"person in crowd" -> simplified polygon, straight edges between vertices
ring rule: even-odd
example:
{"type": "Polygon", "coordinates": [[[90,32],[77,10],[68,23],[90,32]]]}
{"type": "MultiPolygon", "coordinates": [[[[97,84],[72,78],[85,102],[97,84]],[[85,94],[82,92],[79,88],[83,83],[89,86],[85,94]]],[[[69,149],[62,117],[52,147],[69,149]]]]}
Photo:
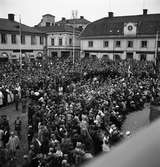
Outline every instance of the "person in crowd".
{"type": "Polygon", "coordinates": [[[22,122],[19,116],[18,116],[15,121],[14,124],[15,128],[15,132],[16,131],[19,138],[20,140],[21,138],[21,134],[22,126],[22,122]]]}
{"type": "Polygon", "coordinates": [[[19,95],[17,90],[15,90],[14,101],[15,99],[15,108],[17,112],[19,109],[19,102],[20,98],[19,100],[19,95]]]}
{"type": "Polygon", "coordinates": [[[116,62],[96,59],[88,59],[76,60],[74,65],[69,57],[67,60],[63,59],[59,59],[52,61],[45,61],[36,63],[30,65],[30,68],[24,68],[19,72],[18,67],[10,64],[0,67],[0,70],[6,74],[1,76],[3,81],[2,85],[6,84],[12,91],[16,92],[15,97],[16,108],[18,111],[19,97],[22,96],[22,109],[23,105],[24,90],[28,90],[29,99],[30,103],[28,107],[28,139],[29,151],[28,158],[31,166],[36,167],[41,165],[49,167],[54,166],[65,166],[77,166],[98,155],[104,152],[107,153],[124,138],[121,128],[127,114],[142,109],[145,103],[158,96],[160,85],[159,79],[154,79],[154,68],[151,62],[139,62],[135,60],[131,61],[122,61],[116,62]],[[8,77],[11,80],[8,82],[8,77]]]}
{"type": "Polygon", "coordinates": [[[18,144],[20,144],[18,136],[15,135],[14,132],[11,132],[10,135],[9,140],[7,144],[8,150],[9,150],[9,154],[11,159],[12,160],[16,158],[16,152],[18,148],[19,150],[20,145],[18,144]]]}

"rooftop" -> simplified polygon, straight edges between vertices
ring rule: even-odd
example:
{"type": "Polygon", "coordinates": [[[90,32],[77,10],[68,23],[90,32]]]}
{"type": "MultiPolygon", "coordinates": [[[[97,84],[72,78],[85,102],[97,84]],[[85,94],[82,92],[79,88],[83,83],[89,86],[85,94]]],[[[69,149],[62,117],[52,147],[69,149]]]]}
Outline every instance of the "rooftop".
{"type": "Polygon", "coordinates": [[[27,33],[44,33],[40,31],[35,28],[31,27],[28,26],[23,24],[19,24],[19,22],[9,20],[9,19],[0,18],[0,31],[5,31],[18,32],[20,31],[20,27],[21,27],[21,31],[27,33]]]}
{"type": "Polygon", "coordinates": [[[137,35],[149,35],[156,34],[157,31],[160,31],[160,14],[144,14],[142,15],[123,16],[113,17],[115,16],[105,17],[103,18],[94,22],[90,23],[86,28],[81,34],[81,38],[89,37],[104,36],[123,35],[124,33],[124,24],[127,23],[136,23],[137,27],[137,35]]]}
{"type": "MultiPolygon", "coordinates": [[[[60,32],[73,32],[73,27],[65,25],[57,25],[56,23],[56,25],[45,27],[36,27],[36,29],[45,33],[60,32]]],[[[77,28],[75,31],[76,33],[80,33],[80,32],[77,28]]]]}
{"type": "Polygon", "coordinates": [[[64,23],[69,24],[88,24],[91,22],[89,21],[82,16],[79,18],[75,19],[71,19],[61,18],[63,19],[57,22],[56,23],[56,24],[60,24],[64,23]]]}

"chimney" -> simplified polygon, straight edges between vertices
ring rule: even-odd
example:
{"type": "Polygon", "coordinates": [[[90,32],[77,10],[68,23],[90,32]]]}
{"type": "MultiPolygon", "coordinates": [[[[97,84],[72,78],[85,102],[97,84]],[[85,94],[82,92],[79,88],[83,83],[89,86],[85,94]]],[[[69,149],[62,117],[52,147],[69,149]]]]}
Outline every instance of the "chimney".
{"type": "Polygon", "coordinates": [[[80,19],[84,19],[84,16],[80,16],[80,19]]]}
{"type": "Polygon", "coordinates": [[[108,12],[108,17],[111,18],[113,17],[113,12],[108,12]]]}
{"type": "Polygon", "coordinates": [[[14,14],[8,14],[8,20],[13,21],[14,21],[14,14]]]}
{"type": "Polygon", "coordinates": [[[62,17],[62,21],[65,21],[67,19],[64,17],[62,17]]]}
{"type": "Polygon", "coordinates": [[[147,11],[149,11],[147,9],[143,9],[143,15],[147,15],[147,11]]]}

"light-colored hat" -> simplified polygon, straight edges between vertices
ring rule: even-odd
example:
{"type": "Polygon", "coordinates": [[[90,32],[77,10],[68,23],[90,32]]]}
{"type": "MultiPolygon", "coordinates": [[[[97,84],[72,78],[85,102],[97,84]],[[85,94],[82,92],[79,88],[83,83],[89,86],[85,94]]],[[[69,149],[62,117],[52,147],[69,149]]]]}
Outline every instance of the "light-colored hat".
{"type": "Polygon", "coordinates": [[[131,134],[131,132],[130,131],[126,131],[126,136],[130,136],[131,134]]]}
{"type": "Polygon", "coordinates": [[[26,159],[28,158],[28,155],[24,155],[23,158],[26,159]]]}

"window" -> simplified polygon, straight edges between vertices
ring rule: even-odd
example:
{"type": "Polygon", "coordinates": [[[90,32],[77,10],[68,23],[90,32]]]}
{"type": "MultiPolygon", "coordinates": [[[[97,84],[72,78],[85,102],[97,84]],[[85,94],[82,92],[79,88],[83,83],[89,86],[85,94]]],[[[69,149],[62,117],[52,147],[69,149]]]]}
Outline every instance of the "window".
{"type": "Polygon", "coordinates": [[[141,41],[141,47],[143,48],[147,48],[147,41],[141,41]]]}
{"type": "Polygon", "coordinates": [[[21,44],[25,44],[25,35],[21,35],[21,44]]]}
{"type": "Polygon", "coordinates": [[[115,45],[116,47],[120,47],[121,43],[120,41],[116,41],[115,45]]]}
{"type": "Polygon", "coordinates": [[[157,41],[157,47],[160,47],[160,41],[157,41]]]}
{"type": "Polygon", "coordinates": [[[43,45],[44,43],[44,37],[40,36],[40,45],[43,45]]]}
{"type": "Polygon", "coordinates": [[[70,38],[69,41],[69,45],[72,45],[72,38],[70,38]]]}
{"type": "Polygon", "coordinates": [[[46,27],[49,27],[50,26],[50,22],[46,22],[46,27]]]}
{"type": "Polygon", "coordinates": [[[59,45],[62,46],[62,38],[59,38],[59,45]]]}
{"type": "Polygon", "coordinates": [[[35,45],[36,43],[36,37],[35,36],[31,36],[31,45],[35,45]]]}
{"type": "Polygon", "coordinates": [[[54,46],[55,45],[54,38],[51,38],[51,45],[54,46]]]}
{"type": "Polygon", "coordinates": [[[127,47],[129,48],[133,48],[133,41],[128,41],[128,43],[127,47]]]}
{"type": "Polygon", "coordinates": [[[109,42],[108,41],[104,41],[104,47],[108,47],[109,46],[109,42]]]}
{"type": "Polygon", "coordinates": [[[12,44],[16,44],[16,35],[14,34],[11,35],[11,40],[12,44]]]}
{"type": "Polygon", "coordinates": [[[7,42],[7,35],[5,33],[1,33],[1,42],[2,44],[6,44],[7,42]]]}
{"type": "Polygon", "coordinates": [[[89,41],[88,44],[89,47],[93,47],[93,41],[89,41]]]}

